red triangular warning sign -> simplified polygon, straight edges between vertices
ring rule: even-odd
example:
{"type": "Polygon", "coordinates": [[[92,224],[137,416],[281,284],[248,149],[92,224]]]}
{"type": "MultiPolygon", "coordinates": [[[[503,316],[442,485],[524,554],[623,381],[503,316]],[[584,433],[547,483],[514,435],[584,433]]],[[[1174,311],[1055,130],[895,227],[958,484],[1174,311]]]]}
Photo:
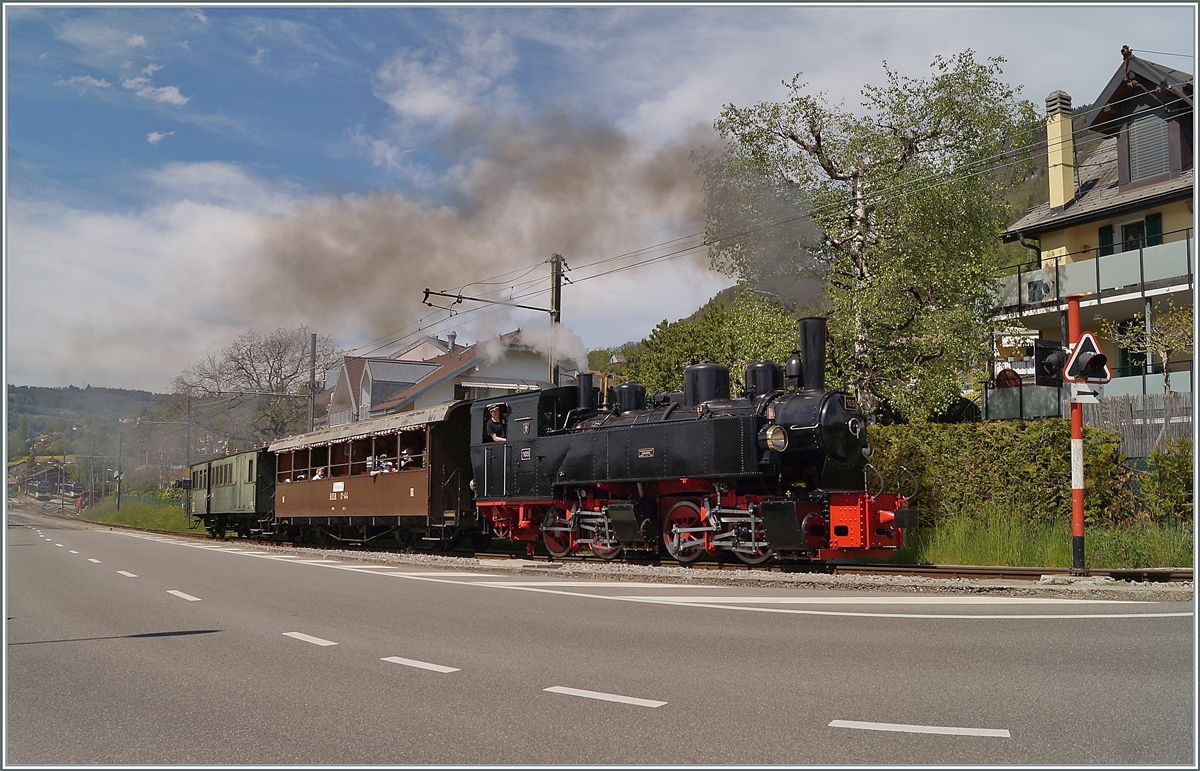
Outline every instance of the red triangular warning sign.
{"type": "Polygon", "coordinates": [[[1063,369],[1063,376],[1065,381],[1080,381],[1090,383],[1109,383],[1112,378],[1112,373],[1107,363],[1107,359],[1093,335],[1089,332],[1084,332],[1079,341],[1075,344],[1063,369]]]}

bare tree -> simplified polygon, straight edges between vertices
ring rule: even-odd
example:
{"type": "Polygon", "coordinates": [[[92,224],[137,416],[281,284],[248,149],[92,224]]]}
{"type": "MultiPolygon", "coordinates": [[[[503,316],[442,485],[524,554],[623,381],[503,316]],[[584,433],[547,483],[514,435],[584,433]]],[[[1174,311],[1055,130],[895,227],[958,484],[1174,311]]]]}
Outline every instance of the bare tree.
{"type": "Polygon", "coordinates": [[[1130,322],[1122,324],[1097,316],[1101,334],[1105,338],[1113,341],[1121,348],[1131,353],[1151,356],[1160,361],[1163,367],[1165,394],[1170,392],[1171,357],[1180,353],[1191,353],[1193,348],[1193,309],[1189,306],[1180,308],[1175,306],[1173,298],[1168,297],[1166,310],[1152,314],[1150,324],[1146,325],[1141,314],[1135,314],[1130,322]]]}
{"type": "MultiPolygon", "coordinates": [[[[251,330],[240,335],[227,347],[190,366],[174,379],[175,394],[202,400],[196,419],[197,427],[214,435],[214,447],[222,442],[240,444],[268,440],[307,429],[310,393],[308,389],[312,330],[305,325],[290,329],[280,328],[266,334],[251,330]]],[[[344,352],[336,347],[328,336],[317,336],[316,369],[319,377],[342,358],[344,352]]]]}

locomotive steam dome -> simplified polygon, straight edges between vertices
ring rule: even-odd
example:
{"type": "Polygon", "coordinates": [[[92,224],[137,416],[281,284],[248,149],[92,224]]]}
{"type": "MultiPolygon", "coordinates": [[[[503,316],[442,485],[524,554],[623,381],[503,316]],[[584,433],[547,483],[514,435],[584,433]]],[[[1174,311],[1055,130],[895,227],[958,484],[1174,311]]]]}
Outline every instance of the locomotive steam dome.
{"type": "Polygon", "coordinates": [[[645,410],[647,402],[645,385],[631,381],[626,381],[612,388],[615,397],[615,401],[621,413],[636,410],[645,410]]]}
{"type": "Polygon", "coordinates": [[[777,363],[767,360],[759,360],[748,365],[745,374],[745,386],[748,398],[754,398],[783,388],[783,370],[777,363]]]}
{"type": "Polygon", "coordinates": [[[686,367],[684,371],[684,382],[685,406],[693,407],[707,401],[720,400],[728,400],[730,391],[728,368],[706,361],[686,367]]]}

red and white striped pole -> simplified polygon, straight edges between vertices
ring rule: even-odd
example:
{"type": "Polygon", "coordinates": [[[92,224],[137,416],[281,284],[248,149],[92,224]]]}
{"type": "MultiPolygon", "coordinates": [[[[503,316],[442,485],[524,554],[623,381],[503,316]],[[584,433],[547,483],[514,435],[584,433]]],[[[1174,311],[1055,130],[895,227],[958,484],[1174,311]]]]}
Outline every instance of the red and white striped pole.
{"type": "MultiPolygon", "coordinates": [[[[1071,453],[1072,510],[1073,562],[1073,570],[1084,571],[1084,476],[1082,404],[1075,399],[1073,394],[1070,403],[1071,435],[1070,441],[1071,453]]],[[[1080,309],[1080,296],[1068,296],[1068,319],[1069,341],[1072,351],[1081,339],[1080,309]]]]}

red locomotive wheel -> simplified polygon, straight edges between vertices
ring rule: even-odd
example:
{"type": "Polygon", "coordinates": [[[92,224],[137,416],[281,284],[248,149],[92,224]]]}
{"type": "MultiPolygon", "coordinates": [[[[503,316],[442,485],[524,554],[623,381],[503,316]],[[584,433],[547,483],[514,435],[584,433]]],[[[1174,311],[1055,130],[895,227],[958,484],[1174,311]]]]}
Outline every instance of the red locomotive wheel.
{"type": "Polygon", "coordinates": [[[704,534],[696,532],[678,532],[703,526],[699,506],[691,501],[682,501],[672,506],[663,521],[663,541],[669,555],[681,563],[687,564],[695,561],[705,554],[704,534]]]}
{"type": "Polygon", "coordinates": [[[561,511],[556,508],[551,508],[546,514],[543,520],[542,533],[544,545],[552,557],[560,558],[568,556],[573,552],[574,544],[570,525],[561,517],[561,511]]]}

